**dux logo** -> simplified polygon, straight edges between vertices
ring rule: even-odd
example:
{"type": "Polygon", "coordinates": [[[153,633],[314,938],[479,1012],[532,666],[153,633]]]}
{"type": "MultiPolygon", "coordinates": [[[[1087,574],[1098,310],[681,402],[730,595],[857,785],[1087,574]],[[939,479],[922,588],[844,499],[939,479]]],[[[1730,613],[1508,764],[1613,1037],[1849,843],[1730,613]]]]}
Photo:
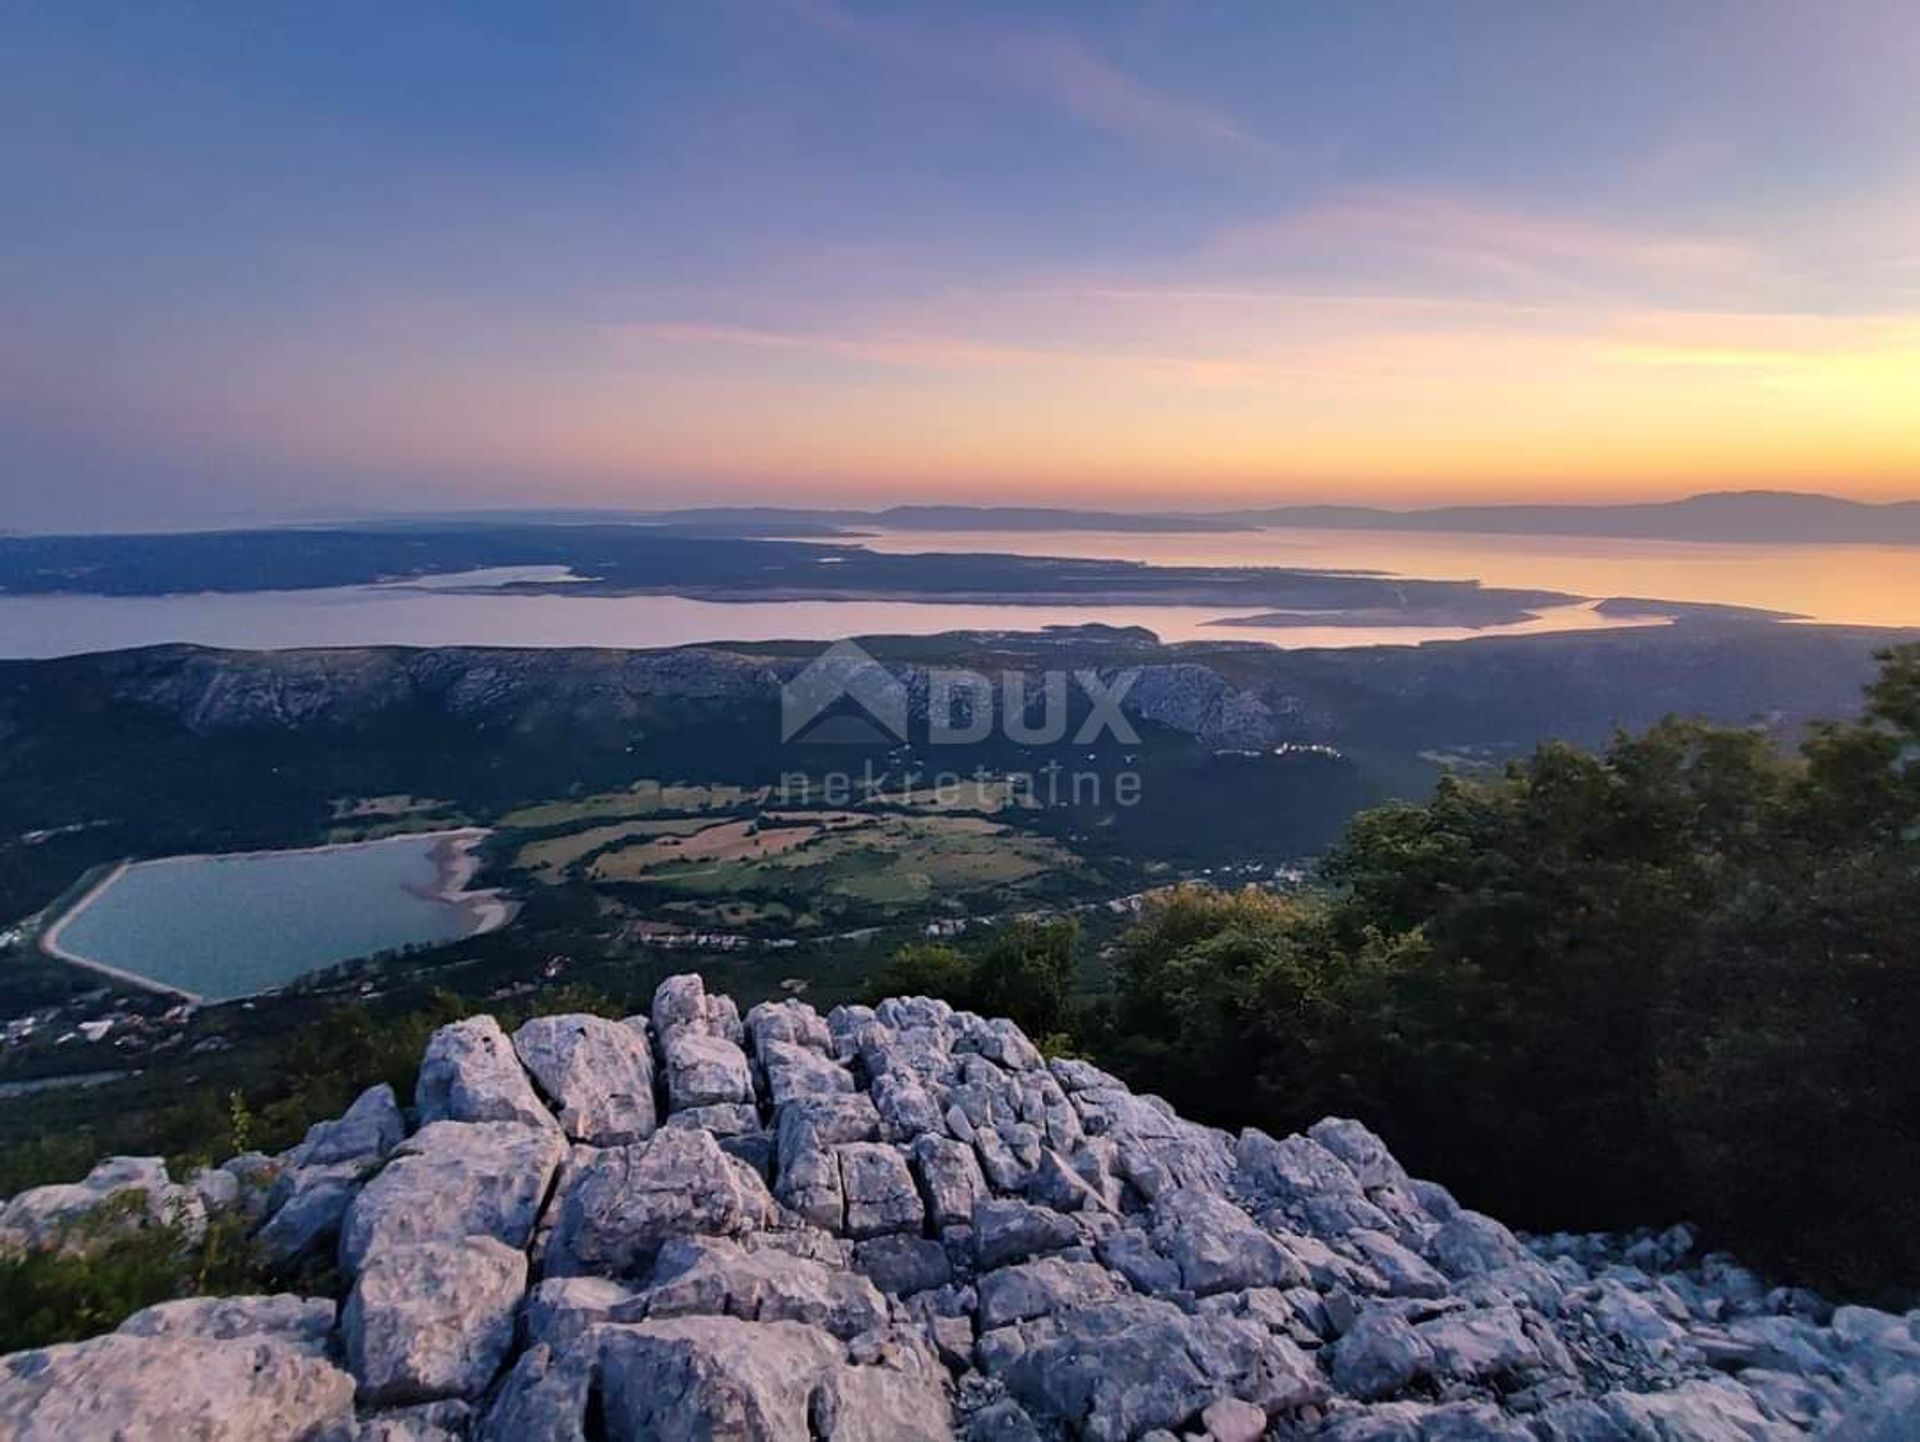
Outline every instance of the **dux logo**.
{"type": "MultiPolygon", "coordinates": [[[[998,684],[980,673],[956,668],[932,668],[925,673],[927,740],[936,746],[980,743],[993,733],[997,719],[1001,736],[1021,745],[1052,745],[1065,739],[1071,726],[1070,682],[1079,689],[1082,719],[1072,738],[1075,746],[1091,744],[1105,732],[1121,745],[1137,745],[1140,740],[1122,710],[1122,702],[1140,675],[1137,670],[1124,670],[1106,679],[1093,670],[1003,673],[998,684]]],[[[853,641],[839,641],[781,688],[781,740],[869,745],[907,742],[910,704],[907,686],[853,641]]]]}
{"type": "Polygon", "coordinates": [[[908,729],[908,698],[905,686],[860,646],[849,640],[835,643],[781,688],[781,740],[847,744],[869,744],[888,741],[905,742],[908,729]]]}

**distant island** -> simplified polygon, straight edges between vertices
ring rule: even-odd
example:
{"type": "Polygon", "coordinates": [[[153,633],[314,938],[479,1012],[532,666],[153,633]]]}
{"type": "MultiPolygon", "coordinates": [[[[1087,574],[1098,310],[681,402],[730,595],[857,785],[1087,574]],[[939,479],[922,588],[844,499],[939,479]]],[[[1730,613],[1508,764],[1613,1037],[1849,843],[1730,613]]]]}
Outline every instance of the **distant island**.
{"type": "Polygon", "coordinates": [[[1511,505],[1455,506],[1410,510],[1320,505],[1288,506],[1223,513],[1210,519],[1262,527],[1292,527],[1557,536],[1584,536],[1683,541],[1788,544],[1854,543],[1920,545],[1920,500],[1875,504],[1818,494],[1754,490],[1701,494],[1670,502],[1603,505],[1511,505]]]}

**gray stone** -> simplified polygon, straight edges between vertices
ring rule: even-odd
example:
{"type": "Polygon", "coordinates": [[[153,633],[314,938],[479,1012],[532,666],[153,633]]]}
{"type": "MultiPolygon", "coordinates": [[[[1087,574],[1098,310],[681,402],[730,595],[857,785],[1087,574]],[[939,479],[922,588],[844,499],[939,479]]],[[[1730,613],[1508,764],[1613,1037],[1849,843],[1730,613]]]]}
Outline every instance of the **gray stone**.
{"type": "Polygon", "coordinates": [[[1001,1380],[1015,1400],[1038,1421],[1073,1429],[1095,1442],[1118,1442],[1157,1427],[1179,1428],[1220,1396],[1237,1396],[1273,1414],[1294,1413],[1323,1399],[1327,1392],[1313,1364],[1293,1344],[1244,1319],[1186,1315],[1166,1301],[1132,1298],[984,1334],[978,1346],[984,1369],[1001,1380]]]}
{"type": "Polygon", "coordinates": [[[739,1045],[746,1037],[735,1003],[729,997],[708,995],[700,975],[689,973],[667,978],[656,991],[651,1010],[651,1021],[655,1034],[663,1044],[673,1035],[682,1032],[700,1032],[739,1045]]]}
{"type": "Polygon", "coordinates": [[[0,1253],[51,1250],[80,1253],[113,1236],[157,1226],[178,1225],[196,1235],[205,1218],[205,1204],[189,1189],[172,1184],[162,1158],[114,1157],[95,1165],[81,1182],[41,1186],[22,1192],[0,1207],[0,1253]]]}
{"type": "Polygon", "coordinates": [[[587,1276],[548,1278],[529,1291],[520,1310],[519,1330],[528,1345],[544,1344],[563,1351],[577,1346],[591,1329],[614,1318],[631,1318],[645,1312],[640,1293],[634,1288],[606,1278],[587,1276]]]}
{"type": "Polygon", "coordinates": [[[341,1163],[383,1159],[406,1135],[405,1121],[392,1088],[384,1082],[363,1092],[341,1117],[310,1126],[303,1141],[286,1155],[287,1164],[294,1167],[324,1166],[341,1163]]]}
{"type": "Polygon", "coordinates": [[[474,1434],[474,1442],[588,1442],[587,1421],[600,1359],[599,1334],[591,1334],[583,1344],[561,1352],[544,1343],[536,1343],[523,1352],[505,1377],[474,1434]]]}
{"type": "Polygon", "coordinates": [[[768,1042],[776,1041],[807,1048],[825,1054],[832,1053],[832,1036],[826,1023],[812,1006],[796,999],[758,1003],[746,1015],[745,1026],[757,1052],[761,1052],[768,1042]]]}
{"type": "Polygon", "coordinates": [[[489,1236],[516,1250],[527,1248],[554,1175],[567,1150],[558,1130],[503,1122],[444,1122],[431,1123],[403,1143],[387,1166],[354,1197],[342,1227],[339,1254],[343,1269],[354,1273],[382,1247],[430,1241],[455,1242],[470,1236],[489,1236]]]}
{"type": "Polygon", "coordinates": [[[728,1038],[692,1027],[684,1027],[666,1036],[663,1049],[669,1110],[674,1111],[717,1104],[748,1103],[754,1098],[750,1067],[742,1049],[728,1038]]]}
{"type": "Polygon", "coordinates": [[[665,1128],[645,1142],[602,1151],[585,1162],[563,1198],[547,1260],[550,1275],[590,1273],[627,1277],[645,1270],[665,1240],[680,1235],[736,1235],[772,1224],[777,1210],[762,1181],[749,1167],[726,1156],[707,1132],[665,1128]]]}
{"type": "Polygon", "coordinates": [[[976,1204],[971,1215],[976,1263],[983,1271],[1072,1246],[1079,1240],[1079,1232],[1071,1218],[1051,1210],[1012,1199],[985,1199],[976,1204]]]}
{"type": "Polygon", "coordinates": [[[852,1074],[843,1066],[822,1052],[794,1043],[769,1039],[758,1044],[757,1056],[765,1077],[769,1101],[776,1108],[799,1097],[814,1095],[850,1094],[856,1090],[852,1074]]]}
{"type": "Polygon", "coordinates": [[[601,1355],[601,1389],[608,1436],[651,1439],[655,1442],[698,1442],[729,1436],[761,1442],[814,1442],[809,1426],[809,1402],[827,1375],[841,1365],[842,1346],[823,1331],[794,1322],[751,1323],[725,1317],[687,1317],[606,1329],[601,1355]]]}
{"type": "Polygon", "coordinates": [[[113,1334],[13,1355],[0,1360],[0,1435],[12,1442],[78,1442],[82,1439],[194,1439],[198,1442],[293,1442],[352,1433],[354,1380],[311,1346],[270,1333],[227,1337],[113,1334]]]}
{"type": "Polygon", "coordinates": [[[987,1195],[987,1186],[972,1148],[965,1143],[948,1137],[925,1135],[915,1139],[911,1148],[911,1157],[926,1199],[929,1219],[936,1228],[970,1222],[975,1204],[987,1195]]]}
{"type": "Polygon", "coordinates": [[[923,1205],[904,1157],[896,1147],[883,1143],[848,1143],[837,1149],[845,1201],[844,1231],[854,1239],[896,1232],[919,1232],[924,1219],[923,1205]]]}
{"type": "Polygon", "coordinates": [[[117,1329],[120,1334],[174,1340],[228,1340],[252,1336],[274,1336],[324,1353],[335,1323],[335,1305],[331,1300],[283,1293],[263,1296],[197,1297],[160,1303],[132,1314],[117,1329]]]}
{"type": "Polygon", "coordinates": [[[760,1131],[760,1119],[756,1108],[746,1103],[715,1103],[681,1109],[670,1114],[664,1124],[668,1127],[705,1130],[722,1140],[756,1134],[760,1131]]]}
{"type": "Polygon", "coordinates": [[[458,1242],[427,1242],[383,1247],[368,1258],[343,1309],[341,1325],[349,1361],[363,1399],[376,1404],[406,1404],[450,1397],[475,1398],[485,1391],[513,1348],[516,1312],[527,1283],[526,1256],[490,1237],[470,1237],[458,1242]]]}
{"type": "Polygon", "coordinates": [[[1402,1185],[1407,1179],[1407,1175],[1379,1137],[1358,1121],[1330,1117],[1321,1120],[1308,1129],[1307,1136],[1344,1161],[1363,1189],[1402,1185]]]}
{"type": "Polygon", "coordinates": [[[980,1326],[988,1329],[1043,1316],[1052,1316],[1109,1302],[1125,1294],[1128,1289],[1114,1274],[1096,1263],[1069,1261],[1056,1257],[1047,1257],[995,1270],[982,1276],[977,1283],[980,1326]]]}
{"type": "Polygon", "coordinates": [[[556,1126],[553,1114],[541,1103],[509,1040],[492,1016],[480,1015],[438,1028],[429,1041],[416,1083],[416,1104],[422,1124],[445,1120],[464,1122],[514,1122],[542,1129],[556,1126]]]}
{"type": "Polygon", "coordinates": [[[364,1418],[354,1436],[354,1442],[463,1442],[468,1437],[473,1414],[472,1406],[462,1401],[450,1399],[372,1414],[364,1418]]]}
{"type": "Polygon", "coordinates": [[[1396,1394],[1433,1369],[1433,1351],[1409,1323],[1394,1310],[1370,1305],[1329,1350],[1331,1377],[1341,1391],[1365,1401],[1396,1394]]]}
{"type": "Polygon", "coordinates": [[[1267,1415],[1260,1407],[1233,1397],[1223,1397],[1203,1408],[1201,1420],[1212,1442],[1259,1442],[1266,1432],[1267,1415]]]}
{"type": "Polygon", "coordinates": [[[857,1244],[854,1251],[853,1265],[883,1292],[895,1296],[905,1296],[945,1286],[952,1280],[953,1270],[947,1251],[939,1242],[922,1237],[897,1233],[872,1238],[857,1244]]]}
{"type": "Polygon", "coordinates": [[[307,1259],[333,1249],[349,1208],[362,1186],[367,1167],[362,1163],[348,1163],[307,1168],[282,1173],[272,1192],[268,1220],[255,1235],[254,1242],[263,1260],[277,1271],[288,1272],[307,1259]]]}
{"type": "Polygon", "coordinates": [[[934,1093],[913,1076],[890,1073],[879,1077],[873,1083],[871,1095],[881,1119],[883,1134],[889,1141],[908,1142],[924,1134],[939,1135],[945,1128],[943,1110],[934,1093]]]}
{"type": "Polygon", "coordinates": [[[1183,1287],[1197,1295],[1254,1287],[1287,1287],[1306,1283],[1308,1274],[1289,1252],[1238,1208],[1214,1193],[1188,1188],[1166,1192],[1153,1204],[1151,1234],[1156,1248],[1179,1267],[1183,1287]]]}
{"type": "Polygon", "coordinates": [[[727,1316],[757,1322],[801,1322],[840,1338],[850,1338],[885,1324],[889,1315],[884,1299],[867,1278],[779,1250],[749,1251],[732,1242],[713,1238],[678,1238],[664,1244],[655,1266],[655,1281],[641,1293],[635,1317],[727,1316]]]}
{"type": "Polygon", "coordinates": [[[520,1061],[557,1111],[560,1124],[568,1138],[598,1146],[619,1145],[648,1138],[657,1125],[652,1056],[645,1037],[630,1026],[592,1015],[579,1014],[534,1018],[515,1032],[512,1045],[520,1061]]]}

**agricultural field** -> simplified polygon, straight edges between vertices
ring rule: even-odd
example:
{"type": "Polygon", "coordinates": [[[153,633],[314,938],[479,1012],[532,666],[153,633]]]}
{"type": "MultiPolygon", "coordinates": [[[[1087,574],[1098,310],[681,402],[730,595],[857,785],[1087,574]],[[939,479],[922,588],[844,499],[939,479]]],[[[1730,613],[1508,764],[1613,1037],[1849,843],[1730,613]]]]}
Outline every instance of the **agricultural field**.
{"type": "Polygon", "coordinates": [[[724,812],[765,800],[766,788],[746,788],[735,785],[672,782],[644,779],[623,790],[598,793],[574,799],[554,800],[517,808],[498,818],[498,826],[519,829],[545,829],[613,818],[724,812]]]}
{"type": "Polygon", "coordinates": [[[540,885],[583,887],[618,903],[622,912],[664,929],[745,931],[766,935],[909,920],[917,913],[953,915],[1014,909],[1085,886],[1097,878],[1084,861],[1061,842],[1010,826],[990,815],[1008,804],[1008,790],[995,782],[969,782],[956,793],[906,792],[846,809],[763,808],[766,793],[739,787],[675,783],[526,806],[503,817],[508,871],[540,885]]]}

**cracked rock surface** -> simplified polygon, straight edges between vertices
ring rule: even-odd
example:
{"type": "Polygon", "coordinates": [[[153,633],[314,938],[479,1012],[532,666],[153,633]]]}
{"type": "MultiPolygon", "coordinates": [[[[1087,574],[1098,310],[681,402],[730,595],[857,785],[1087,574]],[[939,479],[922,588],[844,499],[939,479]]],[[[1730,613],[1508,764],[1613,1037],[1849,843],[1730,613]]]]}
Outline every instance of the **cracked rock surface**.
{"type": "Polygon", "coordinates": [[[59,1219],[107,1198],[136,1193],[145,1209],[238,1210],[281,1264],[331,1260],[346,1286],[344,1303],[286,1295],[166,1302],[101,1337],[0,1358],[0,1438],[159,1437],[601,1442],[605,1439],[1102,1439],[1604,1442],[1920,1437],[1920,1315],[1831,1306],[1804,1289],[1770,1288],[1725,1255],[1696,1256],[1690,1232],[1522,1238],[1405,1171],[1361,1123],[1333,1118],[1286,1138],[1203,1128],[1083,1061],[1046,1061],[1017,1027],[916,997],[819,1014],[796,999],[739,1010],[689,974],[662,984],[645,1018],[545,1017],[507,1036],[485,1016],[443,1027],[428,1046],[411,1112],[380,1087],[277,1159],[248,1155],[177,1185],[153,1159],[113,1159],[80,1184],[25,1193],[0,1208],[0,1247],[48,1245],[59,1219]]]}

